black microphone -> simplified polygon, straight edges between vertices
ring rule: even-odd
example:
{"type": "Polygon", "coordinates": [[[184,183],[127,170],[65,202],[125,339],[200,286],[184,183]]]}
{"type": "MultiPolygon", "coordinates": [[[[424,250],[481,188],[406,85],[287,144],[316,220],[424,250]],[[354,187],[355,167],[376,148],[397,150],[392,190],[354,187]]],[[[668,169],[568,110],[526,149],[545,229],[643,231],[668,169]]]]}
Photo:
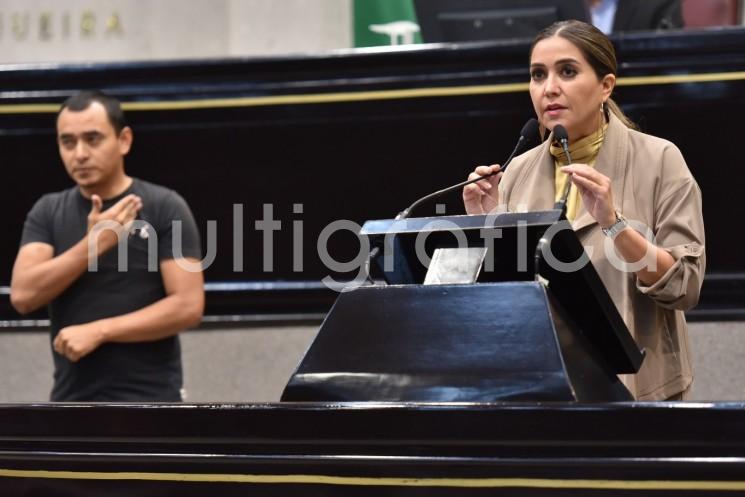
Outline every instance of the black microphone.
{"type": "Polygon", "coordinates": [[[515,156],[526,149],[527,145],[531,144],[538,134],[539,126],[538,121],[534,118],[530,118],[525,124],[521,130],[517,144],[500,169],[491,173],[472,180],[468,180],[432,193],[425,196],[417,200],[408,207],[399,213],[395,220],[407,219],[414,209],[424,202],[465,186],[490,177],[505,170],[515,156]]]}
{"type": "MultiPolygon", "coordinates": [[[[562,148],[567,159],[567,165],[571,164],[572,162],[571,156],[569,150],[569,145],[568,134],[565,128],[558,123],[553,129],[554,138],[558,141],[562,148]]],[[[568,178],[561,196],[559,200],[554,204],[554,209],[561,211],[561,219],[566,219],[566,214],[567,202],[571,186],[571,179],[568,178]]]]}
{"type": "Polygon", "coordinates": [[[569,140],[568,139],[568,134],[565,128],[562,125],[558,124],[553,128],[554,139],[559,142],[567,158],[567,164],[571,164],[572,161],[568,147],[569,140]]]}

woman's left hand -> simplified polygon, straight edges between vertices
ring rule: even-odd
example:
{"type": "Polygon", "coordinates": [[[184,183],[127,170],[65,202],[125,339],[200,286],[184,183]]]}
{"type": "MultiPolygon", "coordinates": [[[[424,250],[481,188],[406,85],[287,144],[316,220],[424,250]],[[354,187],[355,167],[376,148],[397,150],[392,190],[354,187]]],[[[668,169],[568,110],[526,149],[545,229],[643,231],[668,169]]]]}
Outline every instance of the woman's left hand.
{"type": "Polygon", "coordinates": [[[586,209],[599,224],[601,228],[608,228],[616,222],[616,215],[614,206],[610,179],[593,168],[584,164],[577,163],[562,167],[561,170],[570,175],[570,179],[576,186],[581,196],[583,205],[586,209]]]}

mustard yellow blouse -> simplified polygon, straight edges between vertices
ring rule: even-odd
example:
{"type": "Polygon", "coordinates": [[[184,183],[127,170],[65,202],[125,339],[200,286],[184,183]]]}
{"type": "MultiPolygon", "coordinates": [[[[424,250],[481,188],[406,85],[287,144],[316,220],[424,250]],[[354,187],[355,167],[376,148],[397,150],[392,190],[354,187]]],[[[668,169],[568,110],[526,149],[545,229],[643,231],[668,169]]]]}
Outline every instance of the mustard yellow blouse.
{"type": "MultiPolygon", "coordinates": [[[[586,164],[593,167],[604,140],[608,125],[607,123],[596,132],[589,135],[574,143],[570,144],[569,151],[573,162],[586,164]]],[[[550,153],[554,157],[555,169],[555,188],[556,194],[555,201],[559,200],[564,190],[567,181],[569,181],[569,176],[561,171],[560,167],[567,164],[567,160],[564,152],[561,146],[556,143],[552,143],[550,147],[550,153]]],[[[581,204],[581,197],[575,185],[572,183],[567,201],[567,219],[571,221],[574,220],[581,204]]]]}

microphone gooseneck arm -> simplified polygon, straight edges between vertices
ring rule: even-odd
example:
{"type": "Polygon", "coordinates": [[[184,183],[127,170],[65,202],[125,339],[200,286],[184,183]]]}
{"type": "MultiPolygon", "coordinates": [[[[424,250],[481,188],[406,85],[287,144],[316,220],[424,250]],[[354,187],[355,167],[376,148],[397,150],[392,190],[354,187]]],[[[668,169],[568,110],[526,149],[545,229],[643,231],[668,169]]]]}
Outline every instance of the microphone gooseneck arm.
{"type": "MultiPolygon", "coordinates": [[[[571,165],[572,161],[569,149],[569,144],[568,135],[564,127],[560,125],[556,125],[554,128],[554,135],[561,146],[567,159],[567,165],[571,165]]],[[[566,220],[566,213],[568,198],[571,186],[571,180],[569,177],[566,182],[560,199],[555,203],[554,208],[561,211],[561,218],[566,220]]]]}
{"type": "MultiPolygon", "coordinates": [[[[517,154],[522,151],[524,147],[532,142],[533,138],[537,135],[539,127],[538,122],[534,117],[526,122],[521,130],[519,139],[516,145],[500,169],[489,174],[471,180],[467,180],[429,194],[417,200],[397,215],[395,220],[403,220],[408,218],[415,208],[427,201],[475,182],[488,178],[505,170],[508,165],[517,154]]],[[[366,279],[374,284],[374,281],[371,275],[371,261],[375,259],[379,254],[381,250],[381,246],[374,246],[371,250],[365,262],[366,279]]]]}
{"type": "Polygon", "coordinates": [[[467,180],[443,189],[431,193],[417,200],[397,215],[396,220],[407,219],[415,208],[427,201],[468,185],[488,178],[506,170],[507,167],[515,156],[522,151],[525,145],[530,143],[535,135],[537,134],[539,125],[536,119],[532,118],[523,126],[517,143],[513,150],[499,170],[493,172],[475,179],[467,180]]]}
{"type": "MultiPolygon", "coordinates": [[[[536,280],[540,280],[541,276],[541,271],[544,260],[543,252],[546,246],[550,246],[550,240],[543,235],[536,246],[534,257],[534,272],[536,280]]],[[[559,216],[554,223],[567,220],[567,202],[571,186],[571,178],[567,178],[561,197],[554,203],[554,210],[559,210],[559,216]]],[[[553,129],[554,138],[559,142],[567,158],[567,166],[573,162],[569,151],[569,143],[568,134],[565,128],[561,125],[557,124],[553,129]]]]}
{"type": "Polygon", "coordinates": [[[504,171],[518,151],[522,146],[526,139],[524,136],[520,136],[517,144],[510,155],[500,169],[486,175],[471,180],[467,180],[462,182],[429,194],[417,200],[408,207],[399,213],[396,219],[399,220],[408,218],[412,211],[421,204],[433,198],[435,198],[454,190],[460,189],[470,184],[486,179],[504,171]]]}

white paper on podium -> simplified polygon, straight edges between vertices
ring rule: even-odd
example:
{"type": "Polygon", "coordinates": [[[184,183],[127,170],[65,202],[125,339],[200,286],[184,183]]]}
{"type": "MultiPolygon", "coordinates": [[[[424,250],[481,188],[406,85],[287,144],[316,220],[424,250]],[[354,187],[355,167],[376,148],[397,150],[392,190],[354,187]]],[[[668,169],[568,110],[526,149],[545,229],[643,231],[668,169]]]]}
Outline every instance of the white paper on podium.
{"type": "Polygon", "coordinates": [[[476,282],[485,258],[487,250],[485,247],[466,247],[462,248],[441,248],[435,249],[434,253],[424,280],[424,285],[449,284],[467,284],[476,282]]]}

